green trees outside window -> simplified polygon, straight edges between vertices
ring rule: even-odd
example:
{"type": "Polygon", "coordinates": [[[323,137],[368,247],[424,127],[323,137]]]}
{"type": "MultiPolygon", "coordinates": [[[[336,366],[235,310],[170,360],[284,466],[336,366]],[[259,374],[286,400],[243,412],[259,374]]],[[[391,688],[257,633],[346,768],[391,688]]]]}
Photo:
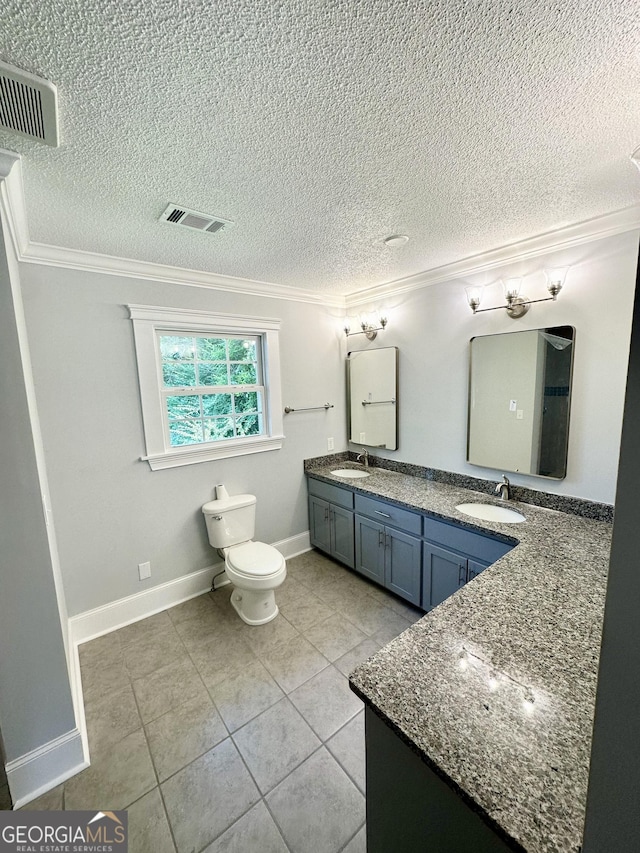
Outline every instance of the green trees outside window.
{"type": "Polygon", "coordinates": [[[159,334],[164,403],[167,417],[170,445],[175,446],[189,445],[264,434],[263,412],[264,386],[258,337],[205,336],[201,337],[159,334]]]}

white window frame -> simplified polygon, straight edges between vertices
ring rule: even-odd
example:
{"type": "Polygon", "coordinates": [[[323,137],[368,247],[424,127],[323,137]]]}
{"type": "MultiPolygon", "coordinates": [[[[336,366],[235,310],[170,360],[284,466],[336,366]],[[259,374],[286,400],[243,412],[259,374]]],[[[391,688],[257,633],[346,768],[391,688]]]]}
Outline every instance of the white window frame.
{"type": "Polygon", "coordinates": [[[218,459],[280,449],[283,441],[283,414],[280,371],[279,338],[280,319],[214,313],[197,310],[141,305],[128,305],[133,327],[146,447],[146,454],[139,459],[148,462],[152,470],[157,470],[218,459]],[[265,428],[265,434],[190,445],[169,446],[164,424],[161,360],[158,343],[158,333],[176,333],[196,336],[200,333],[234,335],[257,335],[260,340],[265,394],[263,415],[265,428]]]}

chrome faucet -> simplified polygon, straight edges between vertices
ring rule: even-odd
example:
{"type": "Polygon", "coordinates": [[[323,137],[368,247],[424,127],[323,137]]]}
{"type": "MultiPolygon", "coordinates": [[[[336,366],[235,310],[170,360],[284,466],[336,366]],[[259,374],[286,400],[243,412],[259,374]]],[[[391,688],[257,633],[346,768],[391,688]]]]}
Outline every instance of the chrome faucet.
{"type": "Polygon", "coordinates": [[[497,484],[495,489],[495,493],[498,494],[501,500],[509,500],[511,496],[510,482],[506,475],[502,475],[502,481],[497,484]]]}
{"type": "Polygon", "coordinates": [[[367,450],[363,448],[361,453],[357,456],[356,460],[358,463],[361,459],[365,459],[363,463],[364,467],[369,467],[369,454],[367,450]]]}

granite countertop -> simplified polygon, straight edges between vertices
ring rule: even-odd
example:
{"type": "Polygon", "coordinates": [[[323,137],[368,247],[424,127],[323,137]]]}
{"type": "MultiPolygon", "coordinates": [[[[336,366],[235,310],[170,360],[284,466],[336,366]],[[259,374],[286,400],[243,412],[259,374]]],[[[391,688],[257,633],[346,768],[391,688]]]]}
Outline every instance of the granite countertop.
{"type": "Polygon", "coordinates": [[[612,527],[607,523],[511,500],[508,505],[526,515],[525,523],[508,524],[479,521],[457,511],[455,505],[466,502],[501,503],[483,493],[373,467],[368,478],[349,481],[329,473],[336,465],[307,469],[308,476],[349,487],[356,493],[384,498],[401,506],[455,522],[471,530],[488,532],[517,546],[350,674],[351,689],[513,846],[534,853],[581,850],[599,653],[612,527]],[[466,670],[461,667],[460,655],[464,648],[471,654],[466,670]],[[534,706],[523,703],[525,689],[533,691],[534,706]],[[496,688],[488,683],[493,671],[500,675],[496,688]]]}

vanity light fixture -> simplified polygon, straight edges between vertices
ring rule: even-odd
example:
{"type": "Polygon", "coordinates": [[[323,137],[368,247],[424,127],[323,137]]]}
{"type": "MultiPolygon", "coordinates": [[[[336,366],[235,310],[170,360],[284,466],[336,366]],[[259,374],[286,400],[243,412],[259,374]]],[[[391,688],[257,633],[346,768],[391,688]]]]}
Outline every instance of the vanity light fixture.
{"type": "Polygon", "coordinates": [[[547,289],[551,296],[545,298],[530,300],[520,295],[522,279],[518,277],[505,278],[502,282],[506,304],[487,308],[479,308],[482,299],[484,288],[479,286],[473,286],[465,288],[468,304],[474,314],[503,308],[511,318],[518,318],[526,314],[531,304],[547,301],[555,301],[565,282],[569,267],[564,267],[544,270],[547,289]]]}
{"type": "Polygon", "coordinates": [[[363,317],[360,321],[361,330],[357,331],[351,332],[351,328],[348,320],[345,320],[344,327],[344,332],[347,337],[354,335],[364,334],[368,340],[373,341],[377,336],[377,332],[385,329],[388,322],[388,318],[385,313],[381,313],[377,320],[378,325],[376,327],[375,322],[363,317]]]}

